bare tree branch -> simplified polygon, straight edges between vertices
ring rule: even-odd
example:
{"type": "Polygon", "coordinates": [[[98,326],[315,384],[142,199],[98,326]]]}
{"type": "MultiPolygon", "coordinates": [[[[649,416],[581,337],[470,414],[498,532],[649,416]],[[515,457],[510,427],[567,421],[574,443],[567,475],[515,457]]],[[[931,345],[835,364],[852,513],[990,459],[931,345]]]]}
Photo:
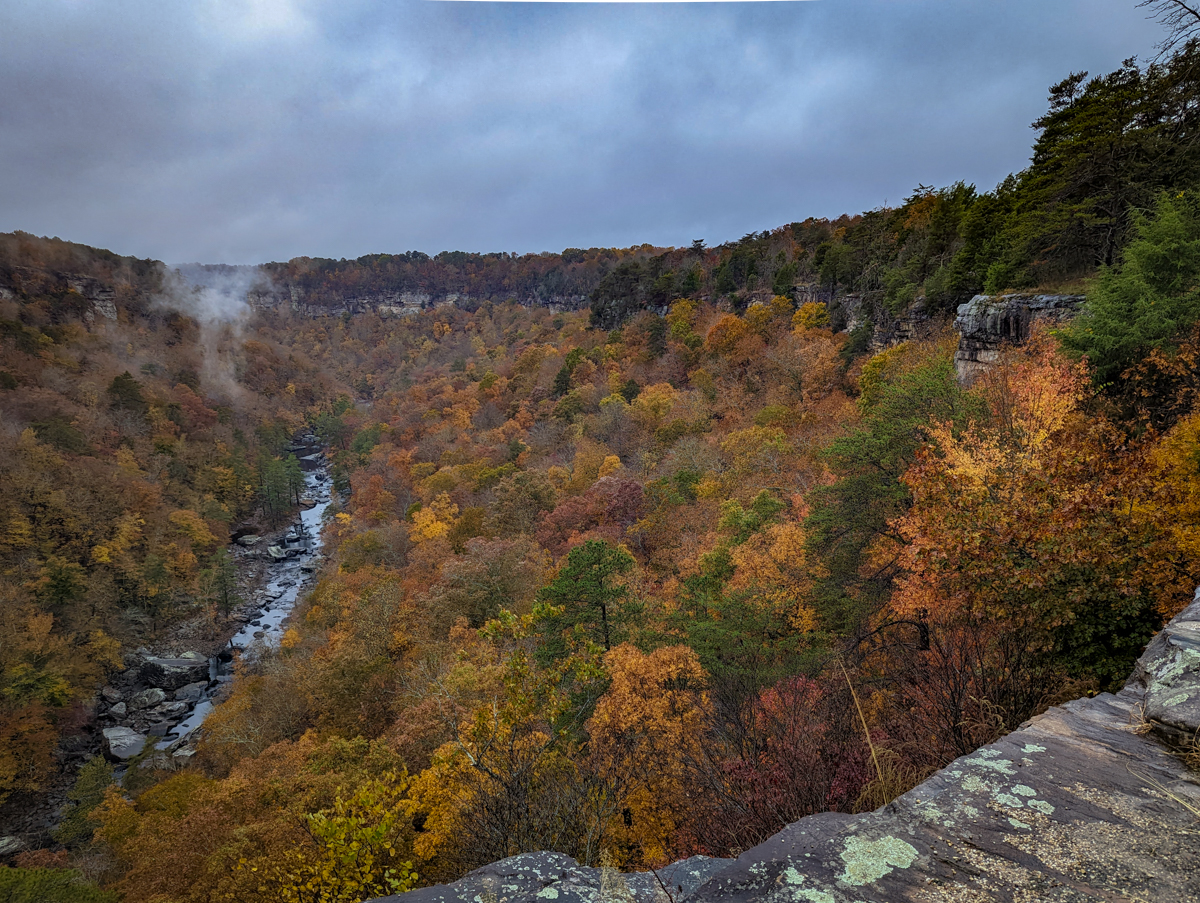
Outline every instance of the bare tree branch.
{"type": "Polygon", "coordinates": [[[1200,5],[1194,1],[1190,3],[1183,0],[1142,0],[1137,7],[1152,9],[1152,18],[1156,18],[1167,30],[1167,36],[1156,45],[1160,52],[1160,57],[1168,54],[1179,45],[1200,34],[1200,5]]]}

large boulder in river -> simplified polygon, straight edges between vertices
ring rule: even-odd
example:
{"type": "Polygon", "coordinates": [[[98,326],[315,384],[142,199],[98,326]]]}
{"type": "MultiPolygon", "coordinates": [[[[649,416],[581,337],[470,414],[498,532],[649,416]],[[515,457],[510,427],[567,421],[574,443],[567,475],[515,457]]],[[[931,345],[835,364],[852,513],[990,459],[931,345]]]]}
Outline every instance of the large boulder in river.
{"type": "Polygon", "coordinates": [[[187,701],[176,701],[172,702],[165,702],[151,709],[147,714],[151,719],[168,720],[176,719],[186,714],[190,707],[187,701]]]}
{"type": "Polygon", "coordinates": [[[208,685],[208,681],[200,681],[185,686],[176,690],[174,695],[175,700],[187,702],[195,702],[200,700],[204,695],[208,685]]]}
{"type": "Polygon", "coordinates": [[[128,700],[128,709],[135,711],[144,709],[159,705],[166,700],[166,692],[159,688],[149,688],[134,695],[128,700]]]}
{"type": "Polygon", "coordinates": [[[186,652],[175,658],[159,657],[146,657],[142,663],[139,676],[144,683],[167,690],[174,690],[208,678],[209,674],[209,665],[207,657],[197,652],[186,652]]]}
{"type": "Polygon", "coordinates": [[[147,737],[127,727],[112,727],[103,730],[104,741],[110,756],[122,761],[135,757],[142,751],[147,741],[147,737]]]}

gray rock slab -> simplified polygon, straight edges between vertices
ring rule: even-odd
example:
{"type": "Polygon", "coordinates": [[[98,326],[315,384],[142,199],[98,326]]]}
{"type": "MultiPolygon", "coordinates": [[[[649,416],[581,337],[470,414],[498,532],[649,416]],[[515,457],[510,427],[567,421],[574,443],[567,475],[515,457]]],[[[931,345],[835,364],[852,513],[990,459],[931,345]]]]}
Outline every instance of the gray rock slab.
{"type": "Polygon", "coordinates": [[[657,873],[603,874],[601,869],[581,866],[572,858],[561,853],[538,852],[518,855],[477,869],[458,881],[379,899],[379,903],[475,903],[494,894],[496,903],[599,903],[600,898],[607,897],[664,903],[671,899],[678,903],[714,875],[731,864],[732,860],[696,856],[664,868],[657,873]]]}
{"type": "Polygon", "coordinates": [[[969,381],[997,361],[1004,345],[1021,345],[1029,337],[1033,324],[1040,321],[1055,324],[1061,323],[1073,317],[1085,301],[1085,295],[1024,294],[994,295],[979,294],[958,307],[955,325],[960,334],[960,340],[955,356],[955,366],[960,379],[969,381]]]}
{"type": "Polygon", "coordinates": [[[0,856],[4,856],[11,855],[20,851],[26,847],[24,843],[18,836],[0,836],[0,856]]]}
{"type": "Polygon", "coordinates": [[[128,705],[129,709],[134,711],[148,708],[159,705],[166,700],[166,692],[160,688],[152,687],[134,694],[128,701],[128,705]]]}
{"type": "Polygon", "coordinates": [[[155,707],[149,714],[155,717],[166,719],[170,719],[179,717],[185,714],[189,708],[189,704],[185,701],[175,701],[161,704],[155,707]]]}
{"type": "Polygon", "coordinates": [[[197,652],[187,652],[180,656],[171,658],[157,657],[147,657],[140,667],[139,677],[146,684],[168,690],[173,690],[207,678],[208,674],[208,658],[197,652]]]}
{"type": "Polygon", "coordinates": [[[820,900],[835,903],[858,900],[1063,900],[1200,900],[1200,836],[1193,833],[1197,820],[1187,807],[1200,807],[1200,781],[1140,728],[1139,699],[1125,691],[1052,709],[1025,728],[952,763],[912,791],[874,813],[857,816],[826,814],[803,819],[747,853],[694,894],[694,901],[820,900]]]}
{"type": "Polygon", "coordinates": [[[1200,722],[1188,720],[1184,700],[1165,707],[1164,702],[1200,689],[1200,656],[1191,655],[1190,638],[1200,623],[1200,602],[1194,602],[1158,635],[1143,654],[1128,685],[1119,693],[1078,700],[1051,709],[1002,739],[956,761],[887,806],[865,815],[824,814],[802,819],[744,855],[692,895],[693,903],[812,900],[830,903],[857,901],[1193,901],[1200,899],[1200,778],[1153,735],[1147,716],[1157,704],[1171,719],[1170,730],[1195,732],[1200,722]]]}
{"type": "Polygon", "coordinates": [[[1200,589],[1193,603],[1158,633],[1139,660],[1127,687],[1131,692],[1143,694],[1144,714],[1153,730],[1169,742],[1189,742],[1195,739],[1200,728],[1200,589]]]}
{"type": "Polygon", "coordinates": [[[128,727],[113,727],[102,730],[105,744],[111,756],[119,760],[126,760],[139,754],[147,741],[147,737],[128,727]]]}
{"type": "Polygon", "coordinates": [[[178,701],[191,702],[197,701],[204,696],[208,685],[208,681],[198,681],[175,690],[174,699],[178,701]]]}

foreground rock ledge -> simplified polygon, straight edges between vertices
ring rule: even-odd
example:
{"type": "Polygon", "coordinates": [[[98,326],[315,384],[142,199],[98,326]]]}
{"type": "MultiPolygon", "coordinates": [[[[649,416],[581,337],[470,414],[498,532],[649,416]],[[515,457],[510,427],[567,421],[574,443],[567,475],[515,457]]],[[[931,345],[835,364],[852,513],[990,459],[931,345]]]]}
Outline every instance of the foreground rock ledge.
{"type": "MultiPolygon", "coordinates": [[[[694,857],[659,873],[673,903],[878,903],[883,900],[970,903],[977,901],[1200,901],[1200,780],[1162,742],[1195,736],[1200,726],[1200,590],[1196,601],[1154,638],[1123,691],[1057,706],[1000,740],[954,762],[905,795],[873,813],[854,816],[830,813],[803,818],[733,861],[694,857]]],[[[559,853],[519,855],[472,872],[459,881],[382,899],[396,903],[481,903],[495,894],[496,903],[591,903],[603,900],[667,903],[668,896],[651,875],[624,875],[624,889],[559,853]]]]}

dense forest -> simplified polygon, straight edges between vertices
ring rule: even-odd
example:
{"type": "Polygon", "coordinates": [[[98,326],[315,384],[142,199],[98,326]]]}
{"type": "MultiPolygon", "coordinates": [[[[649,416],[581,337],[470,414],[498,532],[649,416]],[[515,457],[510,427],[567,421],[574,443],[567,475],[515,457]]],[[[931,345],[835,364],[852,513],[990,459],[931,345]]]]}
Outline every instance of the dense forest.
{"type": "Polygon", "coordinates": [[[408,316],[302,316],[282,304],[233,321],[205,319],[162,265],[21,234],[0,237],[0,473],[0,790],[14,807],[62,778],[62,750],[95,734],[95,693],[129,651],[186,622],[219,630],[230,531],[245,521],[274,519],[290,509],[288,443],[310,429],[327,445],[338,497],[324,528],[327,561],[280,644],[243,666],[188,766],[128,768],[120,782],[100,756],[80,768],[53,845],[19,854],[0,882],[42,898],[142,901],[350,901],[448,879],[511,853],[548,848],[627,869],[744,850],[806,813],[871,810],[1055,702],[1120,686],[1147,639],[1191,598],[1199,562],[1200,198],[1195,187],[1196,44],[1162,62],[1054,85],[1029,167],[990,192],[919,187],[901,206],[830,221],[806,220],[711,248],[566,251],[559,255],[403,255],[268,265],[276,290],[295,285],[334,308],[369,291],[461,292],[470,298],[408,316]],[[1084,288],[1085,311],[1060,331],[1038,330],[969,386],[955,378],[955,335],[944,329],[870,353],[870,330],[917,305],[937,316],[978,290],[1084,288]],[[853,294],[870,314],[847,334],[845,298],[853,294]],[[586,297],[578,311],[518,302],[586,297]]]}

